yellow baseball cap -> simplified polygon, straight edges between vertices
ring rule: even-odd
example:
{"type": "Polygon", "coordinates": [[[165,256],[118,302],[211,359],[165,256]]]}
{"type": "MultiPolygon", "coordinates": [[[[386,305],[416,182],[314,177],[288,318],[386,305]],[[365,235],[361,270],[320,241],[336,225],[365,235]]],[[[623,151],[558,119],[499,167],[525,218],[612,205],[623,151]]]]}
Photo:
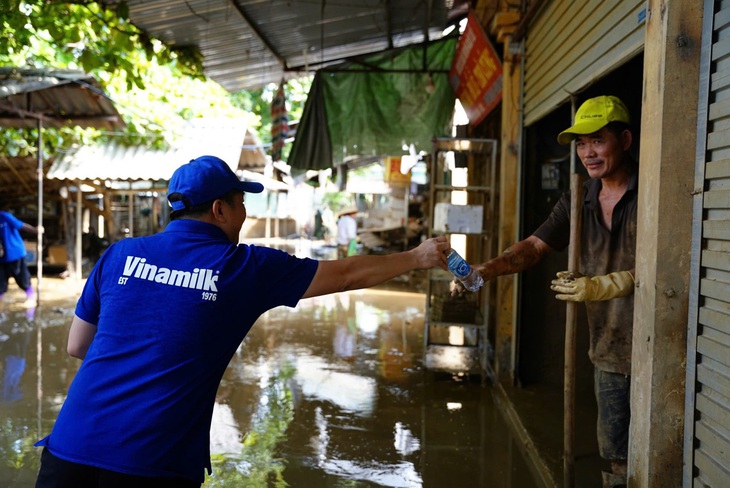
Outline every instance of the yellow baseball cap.
{"type": "Polygon", "coordinates": [[[618,98],[614,96],[599,96],[585,101],[576,112],[574,124],[570,127],[559,134],[557,139],[560,144],[568,144],[578,135],[591,134],[598,131],[611,122],[617,121],[629,124],[630,120],[629,112],[624,103],[618,98]]]}

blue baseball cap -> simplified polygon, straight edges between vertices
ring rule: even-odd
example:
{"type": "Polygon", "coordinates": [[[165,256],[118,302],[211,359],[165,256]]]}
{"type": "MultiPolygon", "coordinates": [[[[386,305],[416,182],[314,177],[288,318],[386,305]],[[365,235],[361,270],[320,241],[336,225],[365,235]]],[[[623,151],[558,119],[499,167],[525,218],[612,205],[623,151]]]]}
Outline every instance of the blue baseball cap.
{"type": "Polygon", "coordinates": [[[191,160],[190,162],[181,166],[173,173],[168,186],[168,200],[173,210],[180,210],[215,200],[232,190],[238,190],[250,193],[261,193],[264,188],[261,183],[255,182],[241,181],[226,162],[215,156],[206,155],[191,160]],[[169,201],[169,196],[177,192],[183,196],[181,200],[169,201]]]}

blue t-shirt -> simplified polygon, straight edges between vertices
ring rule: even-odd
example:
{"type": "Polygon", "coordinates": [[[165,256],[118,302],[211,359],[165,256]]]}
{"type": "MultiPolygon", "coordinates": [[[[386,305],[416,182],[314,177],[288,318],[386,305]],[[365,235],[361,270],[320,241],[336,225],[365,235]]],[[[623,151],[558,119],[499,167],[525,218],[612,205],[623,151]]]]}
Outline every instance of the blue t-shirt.
{"type": "Polygon", "coordinates": [[[19,232],[24,223],[13,215],[5,211],[0,211],[0,236],[4,250],[4,256],[0,258],[0,262],[13,262],[25,257],[27,255],[23,239],[19,232]]]}
{"type": "Polygon", "coordinates": [[[51,434],[36,445],[46,445],[57,458],[134,475],[153,477],[181,477],[203,482],[205,467],[210,471],[209,432],[216,391],[228,363],[253,324],[262,313],[280,305],[295,306],[312,281],[318,264],[315,260],[298,258],[274,249],[230,243],[220,228],[199,221],[179,220],[170,223],[164,232],[153,236],[125,239],[109,247],[90,274],[76,309],[76,316],[97,326],[97,332],[70,389],[51,434]]]}

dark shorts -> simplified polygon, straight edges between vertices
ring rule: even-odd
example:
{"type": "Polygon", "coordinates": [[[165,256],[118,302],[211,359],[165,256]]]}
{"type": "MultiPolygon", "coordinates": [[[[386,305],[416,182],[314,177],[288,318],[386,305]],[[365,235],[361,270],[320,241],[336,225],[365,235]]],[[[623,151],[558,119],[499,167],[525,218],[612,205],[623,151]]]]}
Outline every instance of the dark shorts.
{"type": "Polygon", "coordinates": [[[129,475],[95,467],[66,461],[52,455],[48,449],[44,447],[41,458],[41,466],[35,488],[171,488],[199,488],[201,484],[188,479],[176,478],[152,478],[129,475]]]}
{"type": "Polygon", "coordinates": [[[600,456],[608,460],[626,460],[628,452],[628,442],[630,415],[630,389],[631,377],[623,374],[608,372],[595,368],[594,373],[594,386],[598,409],[597,434],[600,456]]]}
{"type": "Polygon", "coordinates": [[[0,295],[6,292],[8,288],[8,282],[10,277],[14,278],[17,284],[21,289],[26,290],[31,286],[31,276],[24,258],[23,259],[5,263],[0,263],[0,295]]]}

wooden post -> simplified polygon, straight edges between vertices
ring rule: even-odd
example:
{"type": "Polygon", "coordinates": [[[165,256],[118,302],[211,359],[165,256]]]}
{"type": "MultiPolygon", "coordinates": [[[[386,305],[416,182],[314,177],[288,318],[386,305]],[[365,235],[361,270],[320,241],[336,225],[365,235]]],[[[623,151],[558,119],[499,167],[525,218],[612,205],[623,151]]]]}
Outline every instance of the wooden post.
{"type": "MultiPolygon", "coordinates": [[[[564,467],[563,471],[564,487],[572,488],[575,482],[574,477],[575,399],[575,371],[577,308],[579,303],[568,301],[566,306],[565,350],[564,375],[564,467]]],[[[570,239],[568,263],[568,270],[577,275],[579,268],[581,241],[580,243],[583,191],[582,193],[583,180],[582,175],[574,173],[571,176],[571,208],[570,239]]]]}
{"type": "MultiPolygon", "coordinates": [[[[502,112],[501,127],[501,146],[499,166],[499,187],[497,253],[519,241],[520,225],[519,191],[521,175],[520,164],[522,113],[520,106],[521,100],[520,94],[522,79],[521,60],[509,51],[510,42],[508,38],[504,43],[502,112]]],[[[519,275],[514,274],[497,277],[497,294],[495,308],[495,349],[494,370],[498,379],[515,383],[517,379],[517,338],[516,328],[518,283],[519,275]]]]}
{"type": "MultiPolygon", "coordinates": [[[[578,303],[574,302],[566,302],[566,319],[564,357],[564,468],[563,475],[565,488],[571,488],[575,485],[574,472],[575,410],[575,372],[577,311],[578,303]]],[[[575,143],[571,142],[570,149],[571,199],[570,203],[571,207],[568,265],[568,270],[577,276],[580,268],[582,210],[583,192],[583,176],[576,173],[577,161],[575,143]]],[[[574,124],[577,108],[577,101],[575,96],[571,94],[571,124],[574,124]]]]}
{"type": "MultiPolygon", "coordinates": [[[[43,142],[42,138],[43,130],[42,118],[38,118],[38,136],[37,177],[38,192],[37,201],[37,228],[43,229],[44,183],[43,160],[43,142]]],[[[40,229],[37,235],[36,261],[37,267],[36,302],[36,306],[40,306],[42,282],[43,270],[43,231],[40,229]]]]}
{"type": "Polygon", "coordinates": [[[83,273],[82,266],[82,233],[83,235],[82,222],[83,215],[82,208],[83,197],[82,190],[82,182],[76,179],[75,183],[77,188],[76,199],[75,239],[74,255],[75,275],[75,279],[80,281],[83,277],[82,274],[83,273]]]}
{"type": "Polygon", "coordinates": [[[686,361],[690,258],[692,235],[693,206],[694,188],[697,135],[696,129],[703,15],[714,15],[703,11],[703,1],[649,0],[647,6],[638,198],[635,301],[632,356],[631,415],[629,439],[628,486],[648,488],[682,485],[686,361]]]}

